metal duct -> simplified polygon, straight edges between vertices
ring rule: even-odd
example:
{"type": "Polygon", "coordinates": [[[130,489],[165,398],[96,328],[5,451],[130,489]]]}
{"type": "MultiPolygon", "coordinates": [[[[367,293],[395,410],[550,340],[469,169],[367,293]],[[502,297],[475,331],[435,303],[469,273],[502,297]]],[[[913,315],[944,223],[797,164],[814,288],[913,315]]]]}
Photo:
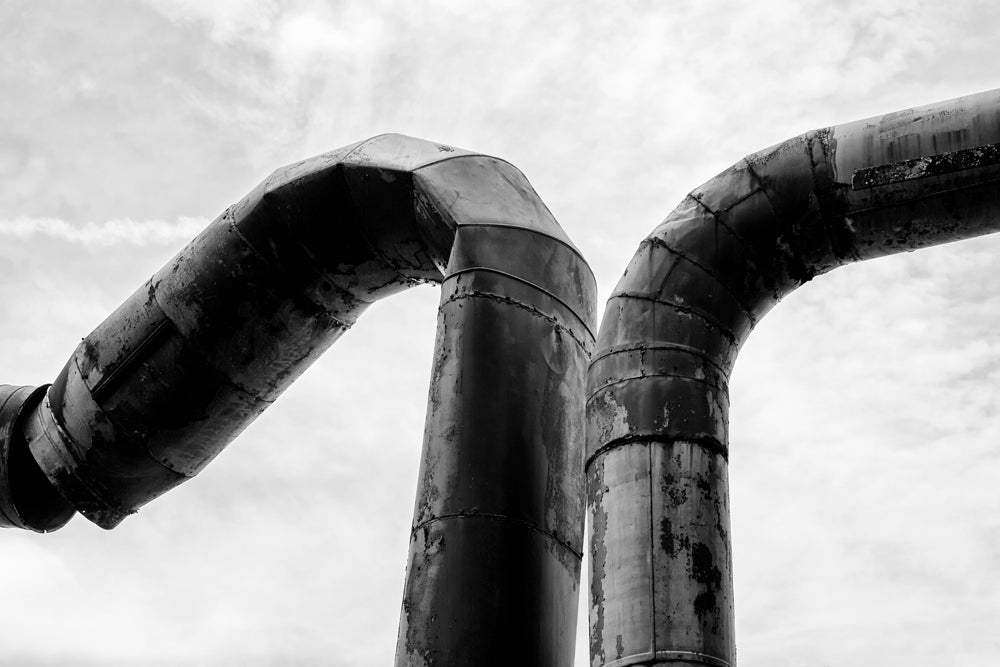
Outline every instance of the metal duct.
{"type": "Polygon", "coordinates": [[[20,386],[0,385],[0,526],[21,528],[41,532],[52,531],[66,524],[75,513],[73,509],[48,481],[30,454],[23,431],[25,418],[43,399],[48,385],[36,388],[20,386]]]}
{"type": "Polygon", "coordinates": [[[695,190],[643,241],[607,304],[588,377],[587,485],[591,520],[591,658],[593,667],[654,664],[727,666],[735,663],[735,653],[727,471],[728,449],[728,380],[739,348],[757,321],[786,294],[818,275],[846,263],[1000,231],[1000,90],[810,132],[748,157],[695,190]]]}
{"type": "MultiPolygon", "coordinates": [[[[422,282],[443,282],[433,376],[396,665],[499,664],[511,636],[517,636],[517,663],[550,666],[572,666],[586,491],[579,472],[583,461],[584,385],[595,320],[595,282],[588,266],[519,170],[500,160],[398,135],[385,135],[280,169],[219,217],[82,342],[46,394],[18,389],[0,411],[0,467],[0,473],[31,469],[27,448],[52,485],[82,514],[104,528],[112,528],[140,506],[196,474],[267,407],[376,300],[422,282]]],[[[39,514],[7,473],[0,495],[0,509],[7,524],[20,525],[39,514]]],[[[28,527],[47,529],[70,518],[60,505],[28,527]]],[[[33,488],[46,487],[36,470],[33,488]]]]}
{"type": "Polygon", "coordinates": [[[385,136],[344,148],[278,170],[243,199],[223,213],[82,341],[30,418],[27,430],[30,450],[52,483],[83,515],[104,528],[112,528],[139,507],[200,471],[348,328],[372,301],[422,282],[441,281],[455,226],[427,204],[413,184],[413,170],[445,158],[490,159],[399,136],[385,136]]]}
{"type": "Polygon", "coordinates": [[[442,291],[427,419],[395,664],[399,667],[441,665],[569,667],[573,666],[586,493],[582,471],[585,436],[584,387],[596,321],[596,283],[585,261],[525,182],[501,171],[491,188],[477,187],[493,178],[452,160],[420,171],[417,177],[434,206],[449,208],[460,222],[442,291]]]}

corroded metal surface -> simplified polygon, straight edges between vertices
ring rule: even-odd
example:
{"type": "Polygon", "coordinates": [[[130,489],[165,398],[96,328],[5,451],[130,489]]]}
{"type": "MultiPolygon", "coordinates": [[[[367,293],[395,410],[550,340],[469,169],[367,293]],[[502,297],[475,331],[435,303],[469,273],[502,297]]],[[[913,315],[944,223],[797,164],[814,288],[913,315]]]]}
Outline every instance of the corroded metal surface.
{"type": "Polygon", "coordinates": [[[434,665],[572,665],[583,540],[585,492],[581,473],[584,437],[584,387],[595,322],[595,282],[586,264],[521,174],[508,165],[465,164],[464,158],[416,171],[417,181],[434,203],[456,198],[437,184],[460,182],[462,207],[452,207],[458,229],[442,292],[427,421],[396,657],[396,667],[434,665]]]}
{"type": "Polygon", "coordinates": [[[853,174],[852,185],[855,190],[865,189],[914,179],[943,174],[1000,163],[1000,143],[992,145],[960,150],[938,155],[912,159],[858,170],[853,174]]]}
{"type": "Polygon", "coordinates": [[[594,667],[636,664],[725,665],[735,661],[727,473],[728,445],[728,379],[740,347],[757,321],[785,295],[815,276],[851,262],[1000,230],[1000,165],[995,153],[1000,137],[1000,90],[807,133],[747,158],[695,190],[643,241],[607,304],[588,377],[587,477],[592,526],[591,659],[594,667]]]}
{"type": "Polygon", "coordinates": [[[196,474],[263,411],[377,299],[422,282],[440,282],[454,232],[445,214],[415,199],[412,174],[414,168],[465,153],[449,147],[396,135],[386,135],[279,169],[251,193],[222,214],[82,342],[38,408],[39,434],[28,445],[50,479],[84,516],[108,529],[145,503],[196,474]]]}
{"type": "MultiPolygon", "coordinates": [[[[595,329],[595,281],[586,263],[521,173],[507,162],[428,142],[389,134],[280,169],[210,225],[82,342],[45,396],[33,394],[25,432],[31,453],[52,486],[37,472],[42,488],[59,490],[86,518],[108,529],[152,499],[198,473],[358,318],[371,302],[419,283],[443,282],[430,401],[396,660],[397,665],[517,664],[556,667],[572,666],[583,541],[585,491],[582,476],[586,369],[595,329]],[[508,648],[511,637],[518,637],[516,657],[508,648]]],[[[14,503],[0,496],[0,510],[15,524],[14,503]]]]}

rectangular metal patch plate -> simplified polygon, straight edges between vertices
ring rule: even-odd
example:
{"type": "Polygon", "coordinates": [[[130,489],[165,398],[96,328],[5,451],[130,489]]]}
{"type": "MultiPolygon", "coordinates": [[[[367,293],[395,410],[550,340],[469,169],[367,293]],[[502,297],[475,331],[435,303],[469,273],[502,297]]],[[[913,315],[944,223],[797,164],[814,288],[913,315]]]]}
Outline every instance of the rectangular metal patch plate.
{"type": "Polygon", "coordinates": [[[852,179],[853,190],[862,190],[890,184],[996,164],[1000,163],[1000,144],[992,144],[947,153],[861,169],[854,172],[852,179]]]}

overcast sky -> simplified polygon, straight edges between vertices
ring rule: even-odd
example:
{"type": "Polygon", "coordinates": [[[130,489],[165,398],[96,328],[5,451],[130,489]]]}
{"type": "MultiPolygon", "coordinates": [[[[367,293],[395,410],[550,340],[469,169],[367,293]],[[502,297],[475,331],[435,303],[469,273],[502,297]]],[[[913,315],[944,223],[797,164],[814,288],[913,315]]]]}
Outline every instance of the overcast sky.
{"type": "MultiPolygon", "coordinates": [[[[522,169],[591,263],[604,301],[641,239],[693,188],[744,155],[808,130],[1000,86],[1000,3],[972,1],[623,2],[288,2],[244,0],[0,0],[0,378],[0,383],[50,383],[81,339],[206,224],[279,166],[390,130],[504,157],[522,169]]],[[[804,286],[766,317],[745,346],[732,381],[731,462],[737,638],[741,667],[932,666],[994,664],[1000,651],[1000,338],[1000,297],[996,276],[1000,239],[987,237],[841,269],[804,286]]],[[[204,472],[107,533],[79,517],[52,536],[7,531],[0,535],[0,665],[319,665],[383,667],[393,656],[433,343],[437,290],[426,286],[378,304],[204,472]]]]}

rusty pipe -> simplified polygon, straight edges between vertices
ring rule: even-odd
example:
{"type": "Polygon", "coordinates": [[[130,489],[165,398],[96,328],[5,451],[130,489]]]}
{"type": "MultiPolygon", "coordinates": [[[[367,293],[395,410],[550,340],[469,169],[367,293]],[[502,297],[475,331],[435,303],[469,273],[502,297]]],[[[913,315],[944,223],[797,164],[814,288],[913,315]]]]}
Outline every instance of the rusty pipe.
{"type": "Polygon", "coordinates": [[[728,382],[738,351],[756,322],[785,295],[811,279],[846,263],[1000,231],[1000,91],[989,92],[810,132],[751,155],[690,193],[640,245],[608,302],[588,374],[587,481],[591,522],[591,660],[594,667],[657,664],[724,667],[735,663],[734,622],[728,486],[728,382]]]}
{"type": "Polygon", "coordinates": [[[215,220],[82,341],[35,410],[26,419],[25,433],[31,453],[54,486],[89,520],[110,529],[150,500],[197,474],[360,316],[372,301],[423,281],[440,281],[453,236],[452,223],[422,202],[413,184],[413,171],[434,161],[459,156],[485,160],[444,146],[398,136],[383,136],[281,168],[215,220]]]}
{"type": "MultiPolygon", "coordinates": [[[[520,637],[522,664],[571,667],[583,537],[585,494],[582,477],[585,369],[593,343],[596,283],[586,263],[520,171],[501,160],[399,135],[385,135],[277,170],[245,198],[227,210],[83,340],[46,394],[17,389],[9,420],[24,441],[1,436],[0,445],[37,462],[36,487],[48,481],[78,512],[109,529],[150,500],[198,473],[358,318],[371,302],[422,282],[443,283],[430,399],[396,665],[494,664],[512,633],[520,637]]],[[[0,494],[0,509],[11,525],[29,516],[30,496],[0,494]]],[[[47,529],[70,516],[60,514],[31,528],[47,529]]]]}
{"type": "Polygon", "coordinates": [[[32,530],[38,532],[48,532],[59,528],[71,519],[75,511],[48,481],[30,453],[24,432],[25,420],[43,399],[48,386],[34,387],[0,385],[0,526],[32,530]]]}
{"type": "Polygon", "coordinates": [[[573,666],[586,493],[582,473],[585,432],[584,391],[595,322],[596,283],[583,258],[542,203],[526,190],[524,198],[500,196],[507,185],[497,181],[497,189],[474,187],[465,180],[481,178],[453,160],[422,171],[419,177],[463,185],[461,191],[427,188],[436,204],[465,201],[442,290],[426,425],[395,662],[397,667],[447,665],[568,667],[573,666]]]}

